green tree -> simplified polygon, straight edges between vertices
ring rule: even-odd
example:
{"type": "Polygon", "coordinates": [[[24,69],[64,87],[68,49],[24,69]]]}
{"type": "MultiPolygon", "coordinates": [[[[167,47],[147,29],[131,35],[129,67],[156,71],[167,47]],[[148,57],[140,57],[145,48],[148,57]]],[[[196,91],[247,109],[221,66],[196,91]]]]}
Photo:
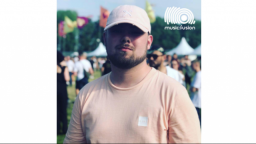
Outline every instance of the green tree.
{"type": "MultiPolygon", "coordinates": [[[[156,21],[152,24],[151,25],[151,33],[153,36],[153,45],[160,45],[162,46],[168,51],[176,47],[180,41],[181,37],[185,37],[188,42],[190,46],[194,48],[201,44],[201,21],[196,20],[196,23],[193,25],[188,24],[182,25],[183,27],[188,26],[195,26],[196,30],[166,30],[165,27],[166,26],[174,27],[175,26],[179,27],[181,25],[171,24],[167,25],[164,21],[164,19],[160,17],[156,17],[156,21]]],[[[92,51],[96,49],[100,43],[96,40],[99,39],[102,43],[103,41],[103,36],[104,28],[100,27],[99,24],[99,20],[93,22],[89,19],[89,23],[81,29],[79,30],[75,28],[74,32],[66,34],[66,38],[60,38],[58,35],[57,40],[57,44],[61,43],[61,46],[62,50],[67,51],[75,51],[76,39],[76,31],[79,31],[79,47],[78,46],[79,51],[92,51]]],[[[61,21],[63,21],[65,16],[67,16],[73,21],[75,21],[77,17],[77,13],[74,11],[67,10],[67,11],[66,11],[61,10],[57,11],[57,24],[61,21]]]]}
{"type": "Polygon", "coordinates": [[[201,21],[197,20],[196,21],[194,25],[186,24],[181,26],[184,26],[182,27],[188,26],[192,27],[193,25],[195,28],[195,30],[181,30],[181,35],[186,38],[186,39],[188,43],[192,48],[196,48],[200,43],[201,45],[201,21]]]}
{"type": "Polygon", "coordinates": [[[165,48],[166,51],[170,50],[175,47],[176,47],[178,43],[179,43],[181,38],[180,35],[179,31],[175,30],[164,30],[165,26],[176,26],[172,24],[167,25],[164,21],[164,19],[160,17],[156,17],[156,21],[152,24],[151,25],[151,33],[153,36],[153,45],[159,45],[165,48]]]}
{"type": "Polygon", "coordinates": [[[75,39],[75,31],[70,33],[66,34],[66,38],[60,37],[59,38],[58,31],[58,24],[62,21],[64,21],[65,16],[69,17],[72,21],[76,21],[77,17],[77,13],[76,11],[66,10],[67,11],[62,10],[58,10],[57,13],[57,42],[58,46],[60,43],[61,47],[61,51],[74,51],[75,45],[76,44],[75,39]]]}

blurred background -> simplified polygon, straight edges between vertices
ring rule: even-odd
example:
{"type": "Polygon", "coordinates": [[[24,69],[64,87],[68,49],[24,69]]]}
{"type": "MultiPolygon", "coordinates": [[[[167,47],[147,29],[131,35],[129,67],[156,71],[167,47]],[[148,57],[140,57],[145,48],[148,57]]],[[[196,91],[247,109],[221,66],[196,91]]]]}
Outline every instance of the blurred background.
{"type": "MultiPolygon", "coordinates": [[[[66,62],[71,61],[75,63],[78,59],[79,53],[83,52],[87,52],[87,58],[90,62],[95,73],[89,77],[89,82],[94,80],[105,74],[104,70],[107,66],[106,51],[102,38],[107,19],[111,11],[119,5],[135,5],[146,10],[151,22],[151,33],[153,36],[153,45],[158,45],[162,46],[170,57],[166,59],[166,64],[171,66],[170,62],[174,55],[177,55],[178,62],[181,67],[177,68],[183,73],[186,79],[186,83],[185,86],[190,94],[190,84],[195,74],[191,69],[191,61],[198,59],[201,63],[201,0],[195,0],[193,1],[187,0],[115,0],[57,0],[57,50],[63,54],[66,62]],[[165,14],[167,7],[172,7],[187,8],[193,13],[195,22],[193,25],[187,24],[182,24],[183,27],[190,26],[196,27],[194,30],[166,30],[164,26],[175,27],[180,27],[180,24],[167,24],[164,19],[165,14]]],[[[71,81],[67,83],[68,104],[67,105],[67,119],[69,123],[74,101],[76,97],[75,86],[76,77],[71,74],[71,81]]],[[[59,134],[57,137],[57,143],[62,143],[66,134],[59,134]]],[[[72,67],[69,72],[72,73],[72,67]]]]}

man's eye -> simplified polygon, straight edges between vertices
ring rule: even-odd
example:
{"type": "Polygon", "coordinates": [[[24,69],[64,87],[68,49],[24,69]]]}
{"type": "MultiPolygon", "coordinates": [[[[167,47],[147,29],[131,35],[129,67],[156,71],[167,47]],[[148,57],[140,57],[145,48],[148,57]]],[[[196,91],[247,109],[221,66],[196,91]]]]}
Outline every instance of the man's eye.
{"type": "Polygon", "coordinates": [[[117,34],[121,32],[121,30],[117,29],[110,31],[115,34],[117,34]]]}
{"type": "Polygon", "coordinates": [[[131,34],[138,35],[142,35],[144,33],[140,31],[131,31],[131,34]]]}

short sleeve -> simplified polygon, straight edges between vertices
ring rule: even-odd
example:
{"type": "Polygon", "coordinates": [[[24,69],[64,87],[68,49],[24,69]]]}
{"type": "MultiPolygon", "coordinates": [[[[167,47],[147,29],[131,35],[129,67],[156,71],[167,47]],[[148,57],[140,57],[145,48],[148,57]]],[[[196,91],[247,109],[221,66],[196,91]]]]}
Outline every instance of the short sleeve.
{"type": "Polygon", "coordinates": [[[201,137],[200,126],[198,116],[196,110],[191,101],[185,88],[183,86],[182,88],[178,88],[173,96],[172,102],[173,106],[168,116],[169,120],[168,121],[168,143],[200,143],[201,141],[201,137]]]}
{"type": "Polygon", "coordinates": [[[77,97],[74,104],[70,121],[67,133],[66,132],[66,136],[64,140],[64,143],[85,143],[86,141],[82,128],[81,117],[81,112],[82,112],[80,99],[79,97],[81,94],[81,90],[80,93],[77,97]]]}
{"type": "Polygon", "coordinates": [[[84,68],[86,72],[89,72],[89,70],[91,67],[91,65],[89,61],[87,60],[85,60],[83,64],[84,68]]]}

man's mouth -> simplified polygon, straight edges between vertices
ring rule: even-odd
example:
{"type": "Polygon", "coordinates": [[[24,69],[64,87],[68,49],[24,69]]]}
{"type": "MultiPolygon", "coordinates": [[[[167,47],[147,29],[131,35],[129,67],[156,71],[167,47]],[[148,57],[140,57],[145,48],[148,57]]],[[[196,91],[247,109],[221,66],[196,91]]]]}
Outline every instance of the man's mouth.
{"type": "Polygon", "coordinates": [[[128,47],[121,47],[120,49],[123,51],[130,51],[128,50],[132,51],[132,49],[128,47]]]}

